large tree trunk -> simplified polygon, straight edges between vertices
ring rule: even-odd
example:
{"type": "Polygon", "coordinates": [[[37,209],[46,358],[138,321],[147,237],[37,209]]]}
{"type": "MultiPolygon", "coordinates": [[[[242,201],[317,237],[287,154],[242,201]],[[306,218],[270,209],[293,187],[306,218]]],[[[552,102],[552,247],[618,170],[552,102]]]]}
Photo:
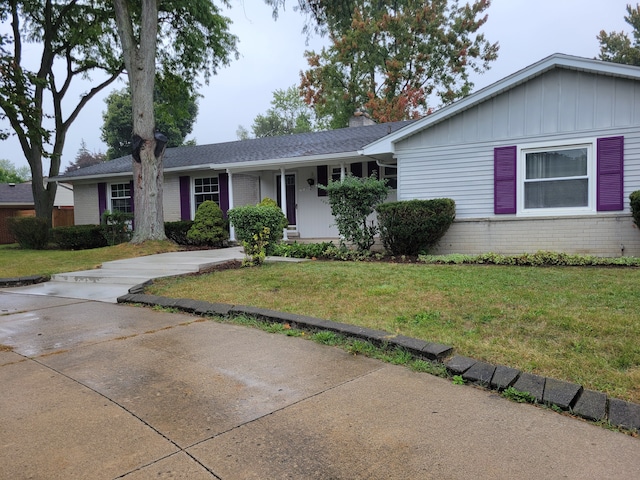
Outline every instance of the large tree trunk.
{"type": "Polygon", "coordinates": [[[155,137],[155,122],[153,100],[158,17],[158,9],[157,0],[143,0],[139,41],[135,39],[131,16],[128,10],[126,0],[113,0],[116,13],[116,19],[123,50],[123,54],[131,88],[133,117],[133,147],[134,201],[134,228],[133,243],[140,243],[149,240],[165,240],[164,221],[162,198],[163,194],[163,167],[164,145],[157,145],[155,137]]]}

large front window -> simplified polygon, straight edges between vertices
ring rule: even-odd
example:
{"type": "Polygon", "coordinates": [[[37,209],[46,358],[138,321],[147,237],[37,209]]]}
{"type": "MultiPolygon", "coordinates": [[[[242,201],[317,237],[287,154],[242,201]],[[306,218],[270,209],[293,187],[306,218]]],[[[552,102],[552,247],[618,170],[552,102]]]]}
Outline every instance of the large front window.
{"type": "Polygon", "coordinates": [[[591,194],[593,187],[591,160],[591,145],[564,146],[533,149],[522,149],[521,154],[522,189],[521,200],[522,211],[533,213],[546,210],[569,213],[575,211],[592,208],[591,194]]]}
{"type": "Polygon", "coordinates": [[[110,197],[110,210],[113,212],[132,213],[131,188],[129,181],[128,183],[111,184],[110,197]]]}
{"type": "Polygon", "coordinates": [[[210,177],[206,178],[198,178],[194,179],[194,203],[196,211],[200,205],[205,201],[210,200],[216,202],[219,206],[219,186],[218,177],[210,177]]]}

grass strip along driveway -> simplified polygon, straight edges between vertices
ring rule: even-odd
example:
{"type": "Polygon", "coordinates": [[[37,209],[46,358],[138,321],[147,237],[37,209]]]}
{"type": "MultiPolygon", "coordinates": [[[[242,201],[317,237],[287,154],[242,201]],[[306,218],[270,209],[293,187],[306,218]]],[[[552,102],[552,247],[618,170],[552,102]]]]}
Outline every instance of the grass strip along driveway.
{"type": "Polygon", "coordinates": [[[49,275],[57,273],[85,270],[97,268],[104,262],[180,250],[179,246],[171,242],[165,241],[153,241],[136,245],[129,243],[120,244],[115,246],[75,251],[67,250],[32,250],[19,248],[17,244],[0,245],[0,278],[11,278],[35,275],[49,275]]]}
{"type": "Polygon", "coordinates": [[[459,354],[545,376],[571,381],[618,398],[640,403],[640,268],[564,267],[537,267],[401,264],[388,263],[311,261],[297,264],[266,264],[261,267],[219,271],[203,275],[158,280],[147,293],[177,298],[188,298],[213,302],[248,305],[316,317],[383,330],[429,341],[452,345],[459,354]]]}

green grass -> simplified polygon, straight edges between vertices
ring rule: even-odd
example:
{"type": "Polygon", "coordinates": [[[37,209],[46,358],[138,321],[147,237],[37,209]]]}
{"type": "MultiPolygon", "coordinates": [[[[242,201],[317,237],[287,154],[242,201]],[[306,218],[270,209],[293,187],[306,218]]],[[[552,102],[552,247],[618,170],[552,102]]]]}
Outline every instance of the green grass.
{"type": "MultiPolygon", "coordinates": [[[[185,297],[213,302],[249,305],[340,321],[454,346],[456,353],[538,374],[574,382],[610,395],[640,403],[640,325],[639,302],[640,268],[562,267],[535,268],[529,267],[330,262],[315,261],[298,264],[266,264],[259,268],[221,271],[205,275],[158,280],[148,293],[173,297],[185,297]]],[[[331,338],[316,339],[330,344],[331,338]]],[[[350,348],[363,349],[362,344],[350,348]]]]}
{"type": "Polygon", "coordinates": [[[10,278],[34,275],[49,275],[57,273],[76,271],[97,268],[104,262],[178,250],[178,246],[170,242],[144,242],[143,244],[137,245],[126,243],[110,247],[75,251],[59,250],[32,250],[20,249],[17,244],[9,245],[0,245],[0,278],[10,278]]]}

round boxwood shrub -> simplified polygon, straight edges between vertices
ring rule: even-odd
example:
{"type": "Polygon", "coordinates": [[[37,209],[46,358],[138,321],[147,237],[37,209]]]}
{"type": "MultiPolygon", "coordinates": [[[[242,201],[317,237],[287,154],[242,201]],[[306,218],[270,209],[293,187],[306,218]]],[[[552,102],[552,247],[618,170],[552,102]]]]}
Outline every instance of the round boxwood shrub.
{"type": "Polygon", "coordinates": [[[401,201],[381,204],[376,207],[380,232],[380,238],[386,250],[393,255],[416,255],[428,252],[444,235],[455,219],[455,202],[451,199],[445,198],[441,199],[401,201]]]}
{"type": "Polygon", "coordinates": [[[193,244],[221,247],[228,238],[228,233],[225,228],[225,221],[221,210],[215,202],[208,200],[202,203],[198,208],[192,225],[187,234],[187,240],[193,244]]]}

